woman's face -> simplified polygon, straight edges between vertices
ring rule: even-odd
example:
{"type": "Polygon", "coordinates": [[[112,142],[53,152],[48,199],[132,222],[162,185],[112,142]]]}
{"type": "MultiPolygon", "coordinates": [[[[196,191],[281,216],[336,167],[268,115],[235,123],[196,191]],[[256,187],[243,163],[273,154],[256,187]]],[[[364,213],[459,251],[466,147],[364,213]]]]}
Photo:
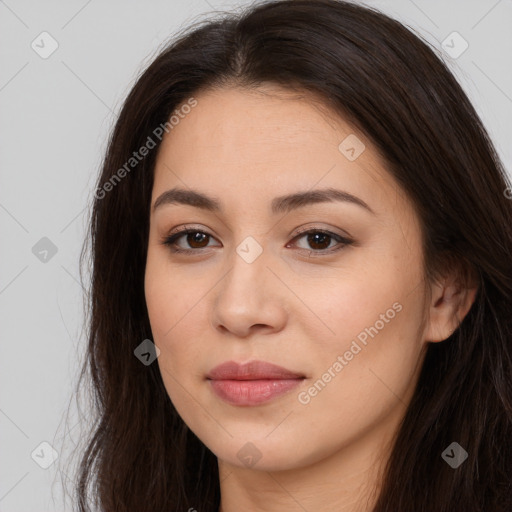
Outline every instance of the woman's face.
{"type": "Polygon", "coordinates": [[[408,404],[423,360],[426,328],[422,321],[426,306],[420,228],[416,214],[366,138],[343,121],[329,116],[309,99],[296,97],[281,89],[266,87],[266,93],[235,88],[204,92],[195,96],[197,102],[164,137],[157,159],[151,206],[150,232],[145,279],[145,293],[154,342],[161,351],[157,360],[168,395],[186,424],[220,460],[230,465],[268,470],[300,468],[343,453],[349,459],[356,451],[370,462],[378,447],[393,434],[408,404]],[[211,370],[228,360],[241,364],[259,360],[283,367],[294,375],[276,374],[252,364],[236,375],[220,374],[212,380],[211,370]],[[173,245],[163,244],[166,238],[185,228],[193,231],[173,239],[173,245]]]}

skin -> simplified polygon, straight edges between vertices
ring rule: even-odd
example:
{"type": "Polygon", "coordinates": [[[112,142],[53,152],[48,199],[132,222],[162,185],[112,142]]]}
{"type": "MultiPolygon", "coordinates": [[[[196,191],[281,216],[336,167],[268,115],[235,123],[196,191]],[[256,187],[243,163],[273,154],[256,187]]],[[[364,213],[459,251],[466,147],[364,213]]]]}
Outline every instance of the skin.
{"type": "MultiPolygon", "coordinates": [[[[219,459],[221,511],[370,511],[380,484],[382,464],[388,459],[393,436],[412,396],[428,342],[444,340],[454,331],[474,300],[475,290],[465,293],[450,274],[435,284],[424,280],[420,224],[413,206],[389,173],[370,141],[310,94],[299,95],[270,84],[251,91],[233,86],[196,93],[197,104],[164,138],[157,157],[151,206],[164,191],[176,187],[198,190],[220,200],[223,211],[215,214],[190,205],[166,204],[151,212],[145,284],[146,301],[155,343],[161,352],[157,360],[168,395],[185,423],[219,459]],[[299,388],[259,406],[233,406],[213,394],[205,374],[224,360],[245,362],[255,359],[267,361],[306,375],[299,388]],[[328,187],[344,190],[363,200],[375,213],[348,202],[321,202],[276,215],[270,214],[270,203],[276,196],[328,187]],[[314,396],[306,394],[367,327],[373,326],[396,302],[402,307],[355,356],[314,396]],[[198,243],[185,235],[175,242],[179,248],[191,250],[191,254],[176,254],[162,242],[174,228],[190,226],[211,235],[198,243]],[[354,241],[329,254],[329,248],[341,246],[335,238],[317,242],[297,233],[298,228],[328,230],[354,241]],[[337,147],[351,133],[366,145],[360,156],[351,162],[337,147]],[[255,239],[263,252],[250,264],[235,251],[248,235],[255,239]],[[236,454],[250,441],[250,453],[261,456],[253,466],[243,461],[236,454]],[[297,395],[310,396],[310,402],[301,404],[297,395]]],[[[200,510],[200,502],[189,505],[200,510]]]]}

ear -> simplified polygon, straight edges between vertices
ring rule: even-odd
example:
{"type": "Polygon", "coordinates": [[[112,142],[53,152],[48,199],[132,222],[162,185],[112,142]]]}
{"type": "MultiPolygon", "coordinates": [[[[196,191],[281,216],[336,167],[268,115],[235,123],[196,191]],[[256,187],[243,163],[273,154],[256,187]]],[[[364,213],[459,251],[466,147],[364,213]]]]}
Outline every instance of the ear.
{"type": "Polygon", "coordinates": [[[429,316],[426,325],[424,335],[424,340],[428,342],[439,342],[449,338],[462,322],[474,302],[478,288],[478,284],[474,278],[472,280],[467,273],[464,280],[459,272],[454,271],[436,282],[431,284],[431,301],[429,305],[429,316]]]}

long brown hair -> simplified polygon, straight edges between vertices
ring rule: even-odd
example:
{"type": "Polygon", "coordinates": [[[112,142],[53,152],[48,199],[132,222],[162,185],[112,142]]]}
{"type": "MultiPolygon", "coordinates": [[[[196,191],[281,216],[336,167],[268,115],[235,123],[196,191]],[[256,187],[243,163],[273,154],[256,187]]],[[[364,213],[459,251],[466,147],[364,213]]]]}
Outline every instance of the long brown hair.
{"type": "MultiPolygon", "coordinates": [[[[335,112],[363,132],[381,153],[389,171],[413,201],[422,225],[426,279],[435,279],[450,262],[458,267],[461,281],[476,275],[479,289],[473,306],[457,330],[443,343],[430,343],[415,393],[400,427],[374,512],[511,512],[512,503],[512,206],[504,191],[511,185],[486,131],[465,93],[434,50],[400,23],[375,10],[340,0],[283,0],[260,3],[241,12],[199,22],[177,36],[142,73],[126,99],[112,133],[95,193],[87,241],[91,244],[92,272],[87,323],[88,348],[80,379],[93,390],[96,420],[81,459],[75,492],[79,511],[87,511],[91,501],[104,512],[167,512],[188,510],[217,511],[220,500],[217,458],[184,424],[166,393],[157,363],[145,366],[133,353],[144,339],[152,339],[144,296],[144,279],[154,165],[160,141],[154,130],[166,126],[173,111],[204,88],[233,84],[253,88],[267,81],[291,89],[315,92],[335,112]],[[454,440],[466,450],[469,458],[454,469],[440,455],[454,440]],[[141,159],[127,165],[134,153],[147,143],[150,136],[157,146],[141,159]]],[[[83,264],[87,247],[84,243],[81,258],[83,264]]]]}

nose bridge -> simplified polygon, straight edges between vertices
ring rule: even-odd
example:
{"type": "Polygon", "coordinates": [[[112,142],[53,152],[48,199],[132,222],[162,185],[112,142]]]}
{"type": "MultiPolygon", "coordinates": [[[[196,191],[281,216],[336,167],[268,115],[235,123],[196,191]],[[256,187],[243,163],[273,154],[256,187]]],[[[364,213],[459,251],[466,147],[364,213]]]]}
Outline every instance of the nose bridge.
{"type": "Polygon", "coordinates": [[[266,286],[269,272],[267,267],[270,263],[268,257],[270,252],[268,249],[264,250],[262,245],[252,237],[246,237],[235,249],[230,260],[231,269],[226,278],[223,288],[226,295],[236,301],[243,299],[244,304],[254,304],[259,302],[263,299],[262,295],[270,291],[266,286]]]}
{"type": "Polygon", "coordinates": [[[236,246],[228,261],[229,270],[218,286],[213,308],[213,320],[216,327],[222,326],[240,336],[245,336],[253,325],[264,325],[274,328],[280,328],[285,318],[282,301],[277,298],[275,294],[280,292],[270,283],[275,278],[266,266],[271,267],[271,251],[265,248],[254,239],[249,237],[236,246]]]}

